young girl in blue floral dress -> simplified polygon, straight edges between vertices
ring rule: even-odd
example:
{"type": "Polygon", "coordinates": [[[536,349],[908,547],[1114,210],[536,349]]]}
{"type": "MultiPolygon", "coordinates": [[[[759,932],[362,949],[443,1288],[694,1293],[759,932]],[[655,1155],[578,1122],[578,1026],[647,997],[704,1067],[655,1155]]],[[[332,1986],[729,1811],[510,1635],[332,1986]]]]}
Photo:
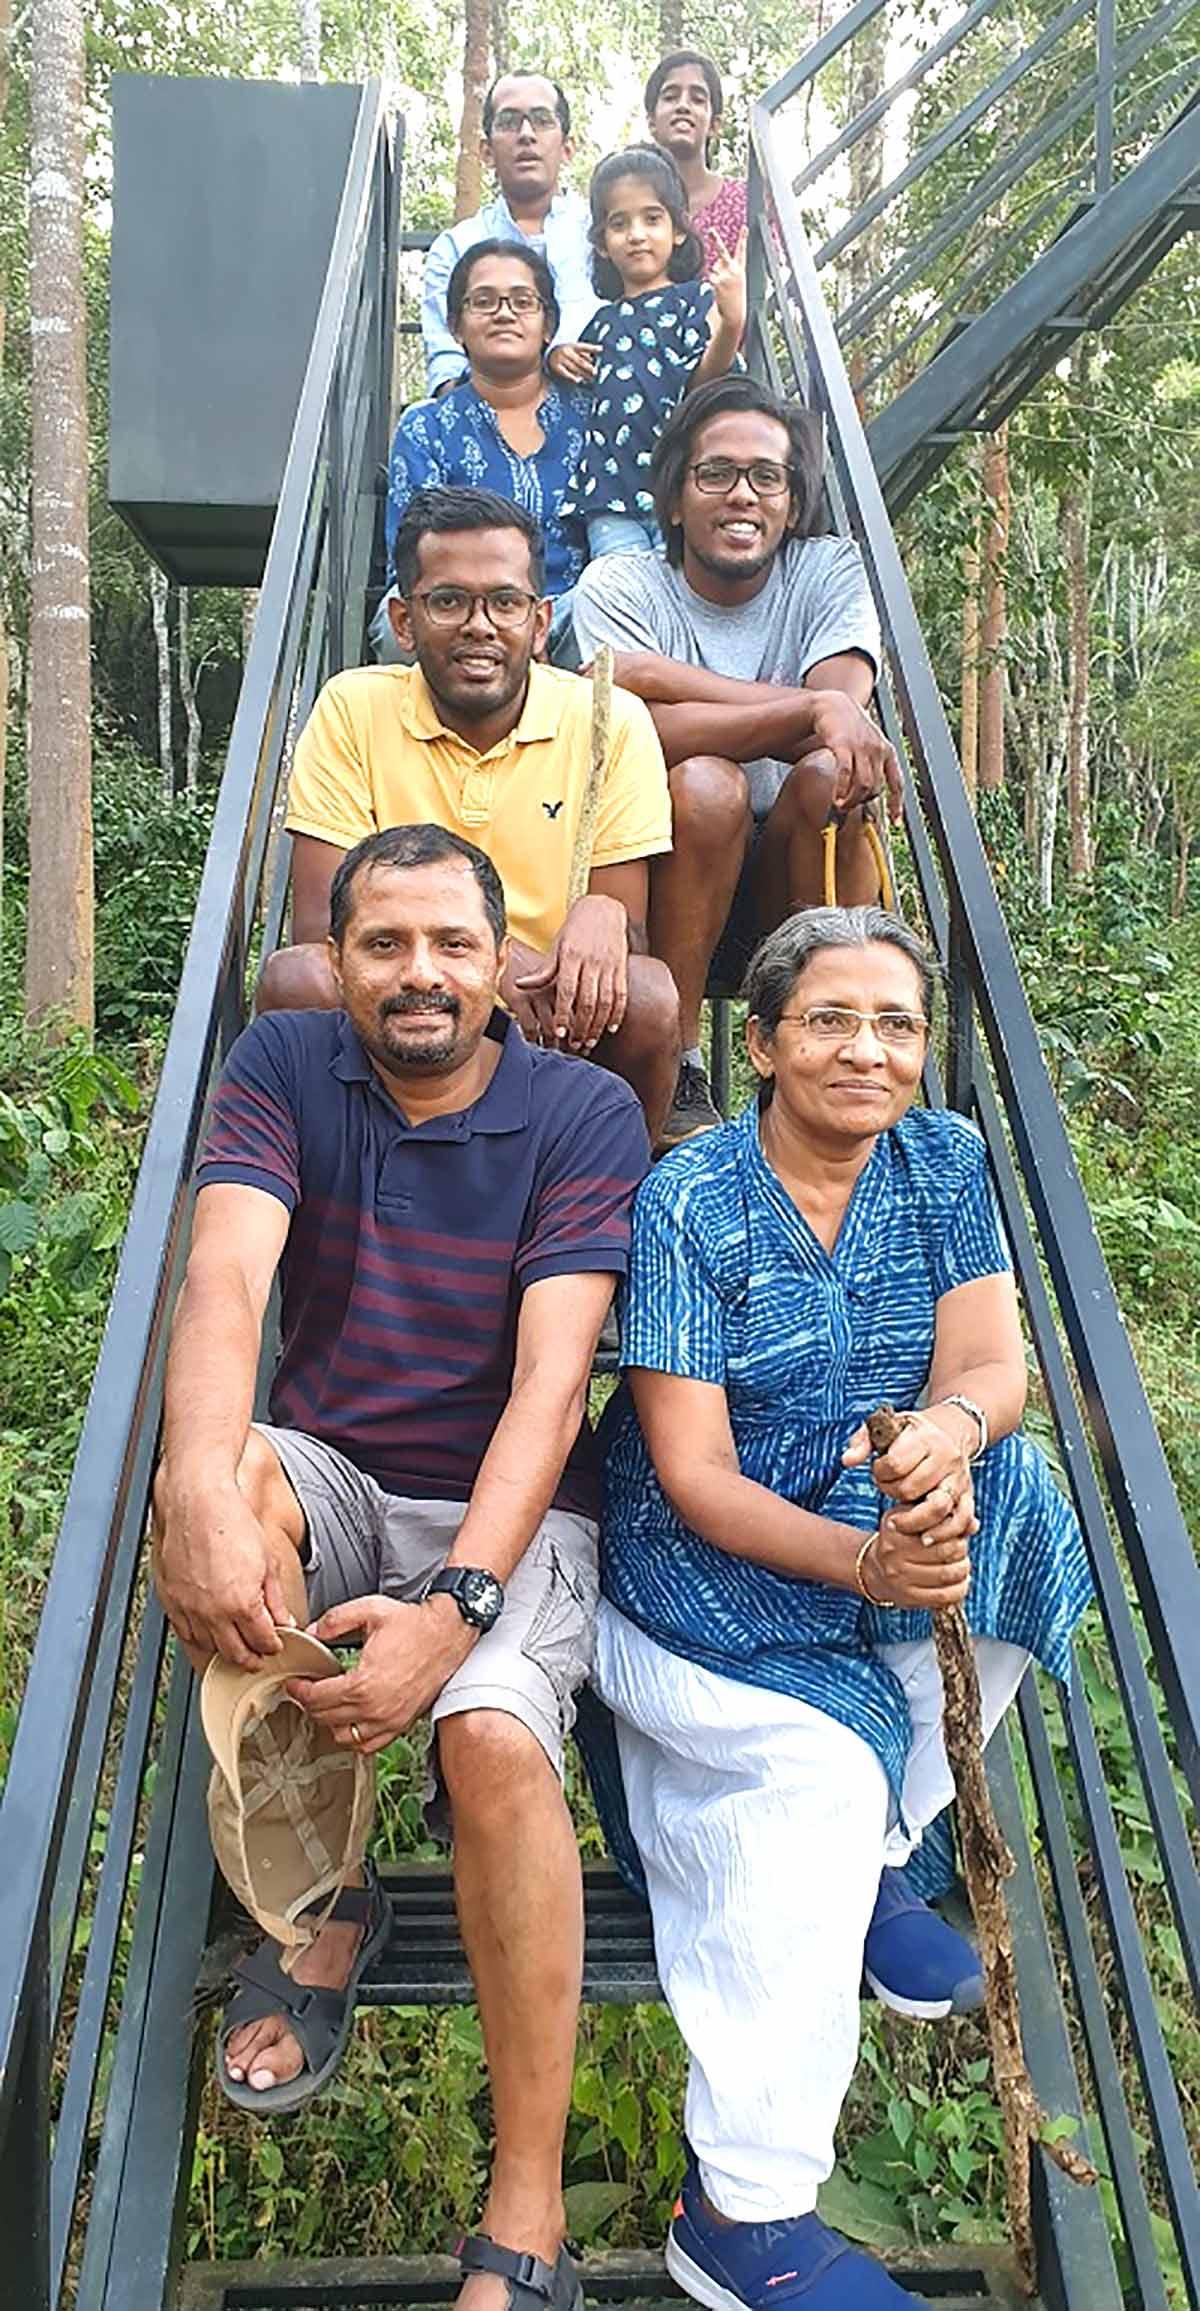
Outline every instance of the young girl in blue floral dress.
{"type": "Polygon", "coordinates": [[[673,161],[657,147],[635,146],[606,158],[595,170],[590,186],[593,282],[606,299],[589,323],[587,343],[595,358],[591,414],[581,459],[562,509],[586,522],[590,558],[613,552],[638,552],[661,546],[649,484],[650,457],[666,419],[691,387],[728,370],[735,360],[747,317],[744,236],[733,253],[721,246],[707,281],[701,279],[704,251],[689,223],[686,191],[673,161]]]}

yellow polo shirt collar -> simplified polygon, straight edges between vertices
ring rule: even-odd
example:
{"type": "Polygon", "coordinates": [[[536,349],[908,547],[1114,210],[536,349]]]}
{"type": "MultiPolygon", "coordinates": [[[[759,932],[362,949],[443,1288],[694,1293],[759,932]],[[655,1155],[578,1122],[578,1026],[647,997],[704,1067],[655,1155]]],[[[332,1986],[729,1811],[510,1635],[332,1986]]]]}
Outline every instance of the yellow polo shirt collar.
{"type": "MultiPolygon", "coordinates": [[[[483,762],[508,751],[512,746],[555,739],[562,719],[562,700],[558,687],[538,663],[530,667],[525,701],[516,726],[477,759],[483,762]]],[[[400,720],[407,733],[417,740],[427,742],[442,738],[455,748],[474,754],[469,741],[441,721],[434,698],[420,669],[414,666],[400,701],[400,720]]]]}

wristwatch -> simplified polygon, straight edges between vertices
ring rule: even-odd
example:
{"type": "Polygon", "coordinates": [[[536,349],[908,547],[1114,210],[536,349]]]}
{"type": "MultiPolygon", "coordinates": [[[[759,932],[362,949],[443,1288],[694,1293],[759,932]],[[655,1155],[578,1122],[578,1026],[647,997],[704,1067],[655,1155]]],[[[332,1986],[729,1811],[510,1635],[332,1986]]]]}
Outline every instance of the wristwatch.
{"type": "Polygon", "coordinates": [[[979,1433],[979,1441],[975,1451],[968,1456],[971,1465],[979,1460],[988,1447],[989,1431],[986,1415],[980,1406],[972,1399],[961,1393],[950,1393],[938,1401],[942,1403],[956,1406],[975,1422],[979,1433]]]}
{"type": "Polygon", "coordinates": [[[432,1595],[445,1593],[453,1597],[463,1621],[475,1631],[486,1632],[494,1626],[504,1608],[505,1590],[493,1573],[481,1568],[447,1566],[434,1576],[423,1593],[422,1601],[432,1595]]]}

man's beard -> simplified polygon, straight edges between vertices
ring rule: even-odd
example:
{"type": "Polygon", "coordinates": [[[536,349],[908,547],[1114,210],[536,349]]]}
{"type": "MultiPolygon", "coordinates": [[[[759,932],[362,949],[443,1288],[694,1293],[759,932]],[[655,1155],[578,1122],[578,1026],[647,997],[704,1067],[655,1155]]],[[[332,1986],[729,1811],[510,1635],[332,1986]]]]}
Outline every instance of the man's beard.
{"type": "Polygon", "coordinates": [[[692,542],[688,541],[692,558],[698,566],[719,579],[746,580],[760,576],[769,569],[781,549],[779,543],[767,548],[753,560],[721,559],[716,551],[710,552],[703,551],[692,542]]]}
{"type": "Polygon", "coordinates": [[[457,999],[447,994],[398,996],[379,1007],[379,1032],[368,1042],[371,1052],[385,1069],[398,1073],[436,1073],[449,1071],[460,1059],[459,1023],[461,1007],[457,999]],[[406,1038],[401,1027],[389,1033],[389,1023],[411,1014],[427,1015],[434,1012],[446,1013],[447,1031],[444,1039],[435,1039],[427,1034],[406,1038]]]}

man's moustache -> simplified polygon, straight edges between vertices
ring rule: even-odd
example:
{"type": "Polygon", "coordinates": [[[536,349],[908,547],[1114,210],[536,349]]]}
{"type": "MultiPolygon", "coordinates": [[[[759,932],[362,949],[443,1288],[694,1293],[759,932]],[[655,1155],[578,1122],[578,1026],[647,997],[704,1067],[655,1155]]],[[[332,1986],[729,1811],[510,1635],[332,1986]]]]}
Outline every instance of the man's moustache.
{"type": "Polygon", "coordinates": [[[458,1000],[446,993],[418,994],[414,993],[390,998],[381,1007],[382,1018],[443,1011],[457,1018],[460,1008],[458,1000]]]}

